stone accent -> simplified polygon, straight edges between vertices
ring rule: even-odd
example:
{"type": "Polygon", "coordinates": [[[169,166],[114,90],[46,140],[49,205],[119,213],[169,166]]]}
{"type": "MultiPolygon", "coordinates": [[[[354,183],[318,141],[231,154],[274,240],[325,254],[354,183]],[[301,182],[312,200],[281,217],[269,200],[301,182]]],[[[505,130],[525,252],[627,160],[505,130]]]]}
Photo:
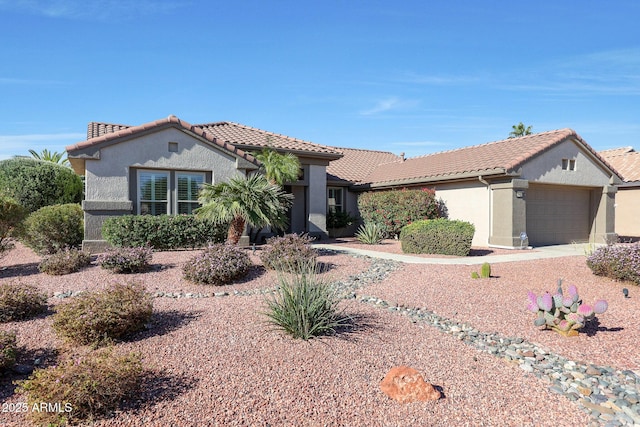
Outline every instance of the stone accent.
{"type": "Polygon", "coordinates": [[[380,388],[385,394],[401,403],[409,403],[419,401],[429,401],[441,399],[441,393],[430,384],[426,382],[421,374],[416,370],[410,367],[405,366],[393,367],[380,384],[380,388]]]}

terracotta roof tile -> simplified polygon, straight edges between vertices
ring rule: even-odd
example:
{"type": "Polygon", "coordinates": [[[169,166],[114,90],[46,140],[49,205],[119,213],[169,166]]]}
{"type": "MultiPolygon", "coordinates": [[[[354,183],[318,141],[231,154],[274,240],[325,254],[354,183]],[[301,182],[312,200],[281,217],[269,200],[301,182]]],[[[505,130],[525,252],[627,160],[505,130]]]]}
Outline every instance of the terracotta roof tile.
{"type": "Polygon", "coordinates": [[[516,171],[526,161],[568,138],[573,138],[579,141],[593,154],[606,164],[604,160],[574,131],[570,129],[560,129],[468,147],[411,158],[399,163],[393,163],[377,166],[363,181],[373,184],[401,184],[407,182],[431,181],[455,176],[459,177],[495,173],[505,173],[516,171]]]}
{"type": "Polygon", "coordinates": [[[197,126],[206,130],[206,131],[220,140],[248,149],[254,148],[259,149],[269,146],[277,150],[279,149],[302,154],[306,153],[313,154],[318,154],[329,157],[340,158],[340,153],[331,147],[321,145],[279,134],[274,133],[231,122],[216,122],[218,123],[201,124],[197,126]]]}
{"type": "Polygon", "coordinates": [[[623,148],[601,151],[600,155],[619,172],[625,182],[640,181],[640,152],[636,152],[632,147],[623,147],[623,148]]]}
{"type": "Polygon", "coordinates": [[[348,181],[355,183],[360,183],[368,176],[375,167],[381,164],[402,161],[401,157],[390,152],[360,149],[356,149],[339,147],[331,147],[343,154],[342,158],[330,162],[326,173],[330,175],[329,180],[330,178],[348,181]]]}
{"type": "Polygon", "coordinates": [[[120,125],[116,124],[93,122],[89,122],[87,129],[87,140],[104,135],[104,134],[116,132],[120,130],[132,127],[128,125],[120,125]]]}

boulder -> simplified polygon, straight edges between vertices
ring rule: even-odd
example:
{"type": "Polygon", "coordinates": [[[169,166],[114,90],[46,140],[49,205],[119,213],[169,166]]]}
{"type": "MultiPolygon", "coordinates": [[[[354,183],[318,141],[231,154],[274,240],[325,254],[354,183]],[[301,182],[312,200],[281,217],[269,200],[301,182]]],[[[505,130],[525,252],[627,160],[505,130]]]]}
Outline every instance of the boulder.
{"type": "Polygon", "coordinates": [[[385,394],[401,403],[407,403],[419,401],[426,401],[437,400],[441,398],[441,393],[430,384],[426,382],[421,374],[416,370],[410,367],[404,366],[399,366],[391,369],[380,384],[380,388],[385,394]]]}

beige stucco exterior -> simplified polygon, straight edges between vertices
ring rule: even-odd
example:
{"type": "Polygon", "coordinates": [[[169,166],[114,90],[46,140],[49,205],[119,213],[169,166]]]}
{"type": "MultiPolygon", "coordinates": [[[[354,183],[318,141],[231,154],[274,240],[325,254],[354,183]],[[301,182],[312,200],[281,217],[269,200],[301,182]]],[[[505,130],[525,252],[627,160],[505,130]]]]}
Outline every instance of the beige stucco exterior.
{"type": "Polygon", "coordinates": [[[632,238],[636,240],[640,239],[640,183],[637,185],[622,185],[616,195],[615,210],[615,225],[616,233],[623,238],[632,238]]]}

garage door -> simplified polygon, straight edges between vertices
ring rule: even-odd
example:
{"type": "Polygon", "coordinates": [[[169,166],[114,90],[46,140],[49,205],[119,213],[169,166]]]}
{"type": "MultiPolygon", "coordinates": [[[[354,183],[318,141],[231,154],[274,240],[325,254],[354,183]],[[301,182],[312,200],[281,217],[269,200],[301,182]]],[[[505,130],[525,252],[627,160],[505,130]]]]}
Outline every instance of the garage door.
{"type": "Polygon", "coordinates": [[[567,244],[577,242],[585,242],[589,241],[590,223],[590,190],[577,187],[546,185],[537,185],[531,184],[526,193],[527,231],[530,245],[537,246],[555,244],[567,244]]]}

